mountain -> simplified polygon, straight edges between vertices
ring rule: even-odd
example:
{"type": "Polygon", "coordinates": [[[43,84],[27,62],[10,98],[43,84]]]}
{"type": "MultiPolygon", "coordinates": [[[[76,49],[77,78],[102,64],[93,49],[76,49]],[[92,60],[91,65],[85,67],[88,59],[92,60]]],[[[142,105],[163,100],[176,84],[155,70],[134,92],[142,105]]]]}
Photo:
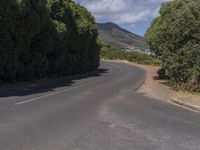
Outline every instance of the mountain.
{"type": "Polygon", "coordinates": [[[99,39],[100,39],[106,43],[109,44],[113,45],[121,49],[133,51],[139,51],[143,52],[148,51],[148,47],[146,42],[145,41],[144,37],[142,37],[138,35],[132,33],[124,29],[123,29],[117,25],[113,23],[109,22],[105,23],[97,23],[97,26],[99,34],[99,39]]]}

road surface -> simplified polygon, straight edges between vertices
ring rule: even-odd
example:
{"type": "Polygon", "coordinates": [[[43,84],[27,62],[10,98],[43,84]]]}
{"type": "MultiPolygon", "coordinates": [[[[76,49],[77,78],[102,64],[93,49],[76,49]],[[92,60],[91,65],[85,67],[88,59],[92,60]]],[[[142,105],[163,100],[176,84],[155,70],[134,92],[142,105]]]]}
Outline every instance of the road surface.
{"type": "Polygon", "coordinates": [[[86,75],[73,78],[61,79],[37,85],[32,85],[28,87],[0,91],[0,150],[200,150],[200,114],[176,106],[166,102],[148,98],[135,92],[135,90],[141,85],[145,78],[145,71],[139,68],[119,63],[102,62],[100,69],[96,72],[86,75]]]}

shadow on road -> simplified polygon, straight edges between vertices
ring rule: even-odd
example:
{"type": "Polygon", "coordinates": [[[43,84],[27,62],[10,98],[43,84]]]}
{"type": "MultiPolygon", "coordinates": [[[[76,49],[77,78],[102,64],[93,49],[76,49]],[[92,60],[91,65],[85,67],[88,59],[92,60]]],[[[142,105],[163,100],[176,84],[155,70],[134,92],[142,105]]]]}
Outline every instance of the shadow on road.
{"type": "Polygon", "coordinates": [[[61,78],[57,79],[42,81],[39,83],[32,83],[24,85],[15,85],[5,88],[0,88],[0,98],[6,97],[17,96],[24,96],[41,93],[53,91],[57,88],[62,87],[72,86],[77,80],[86,79],[86,78],[102,76],[104,74],[108,72],[108,69],[103,69],[101,68],[95,71],[84,74],[74,76],[66,77],[61,78]]]}

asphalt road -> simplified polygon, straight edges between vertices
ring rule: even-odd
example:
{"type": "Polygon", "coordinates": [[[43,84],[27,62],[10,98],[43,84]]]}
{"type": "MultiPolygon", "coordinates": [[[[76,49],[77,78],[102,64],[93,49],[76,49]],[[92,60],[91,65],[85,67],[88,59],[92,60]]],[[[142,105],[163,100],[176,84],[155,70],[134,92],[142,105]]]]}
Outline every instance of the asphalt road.
{"type": "Polygon", "coordinates": [[[4,90],[0,90],[0,150],[200,150],[200,114],[176,106],[166,102],[145,97],[135,92],[139,85],[144,81],[145,75],[145,71],[139,68],[119,63],[113,63],[103,62],[99,70],[90,74],[73,78],[65,78],[23,88],[24,87],[4,90]]]}

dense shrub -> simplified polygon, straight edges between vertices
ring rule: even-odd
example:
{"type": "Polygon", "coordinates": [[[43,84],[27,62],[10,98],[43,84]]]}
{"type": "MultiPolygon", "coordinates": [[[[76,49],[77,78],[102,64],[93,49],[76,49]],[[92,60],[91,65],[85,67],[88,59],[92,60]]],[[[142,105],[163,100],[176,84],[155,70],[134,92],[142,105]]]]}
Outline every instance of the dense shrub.
{"type": "Polygon", "coordinates": [[[1,0],[0,3],[0,78],[1,80],[5,80],[14,81],[15,79],[16,74],[18,65],[18,51],[19,49],[17,47],[18,43],[17,30],[17,20],[19,13],[19,9],[17,4],[16,1],[12,0],[6,1],[8,0],[1,0]]]}
{"type": "Polygon", "coordinates": [[[99,65],[99,54],[100,48],[97,42],[97,36],[98,36],[94,18],[85,8],[76,4],[71,0],[8,0],[0,0],[0,62],[0,81],[7,82],[13,82],[17,81],[38,79],[46,77],[59,76],[63,76],[81,73],[96,69],[99,65]]]}
{"type": "Polygon", "coordinates": [[[161,61],[153,57],[143,53],[135,52],[130,52],[121,50],[109,45],[107,45],[103,43],[101,43],[102,45],[101,53],[101,57],[104,59],[115,60],[126,60],[130,62],[134,62],[142,64],[153,65],[161,65],[161,61]]]}
{"type": "Polygon", "coordinates": [[[188,87],[198,87],[199,82],[198,78],[200,75],[200,15],[200,5],[199,0],[176,0],[172,1],[169,1],[163,4],[160,10],[160,16],[155,19],[146,34],[146,39],[150,47],[154,52],[163,62],[164,66],[163,66],[166,70],[166,75],[169,77],[170,81],[180,85],[181,84],[188,85],[188,87]]]}

